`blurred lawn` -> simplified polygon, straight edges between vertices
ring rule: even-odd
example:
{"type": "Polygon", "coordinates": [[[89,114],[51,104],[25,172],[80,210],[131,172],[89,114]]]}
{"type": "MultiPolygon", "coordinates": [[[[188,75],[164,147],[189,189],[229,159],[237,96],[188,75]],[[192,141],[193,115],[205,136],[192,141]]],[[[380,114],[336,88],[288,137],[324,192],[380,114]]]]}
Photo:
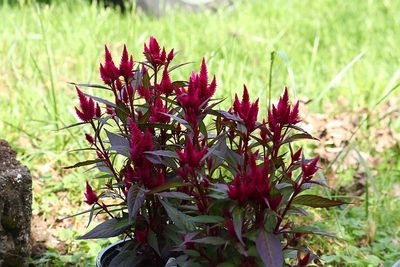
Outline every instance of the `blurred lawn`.
{"type": "MultiPolygon", "coordinates": [[[[323,111],[323,103],[335,103],[340,96],[348,99],[353,107],[373,107],[400,79],[400,27],[400,1],[292,1],[266,0],[238,1],[233,7],[225,8],[215,13],[205,12],[194,14],[178,12],[159,18],[150,17],[136,10],[123,15],[111,9],[106,9],[83,1],[61,1],[49,6],[20,2],[11,6],[3,3],[0,8],[0,137],[9,141],[20,153],[20,159],[31,168],[35,177],[34,185],[47,189],[35,194],[35,212],[54,217],[54,209],[43,207],[58,202],[56,193],[67,190],[72,206],[70,210],[58,210],[57,217],[78,211],[85,175],[60,171],[60,166],[69,165],[84,154],[67,154],[68,150],[82,146],[85,141],[76,139],[83,133],[76,130],[57,132],[57,128],[76,122],[73,109],[76,104],[74,89],[66,82],[99,83],[98,67],[103,55],[103,47],[106,43],[118,58],[124,42],[137,61],[142,59],[143,44],[152,34],[167,48],[175,47],[178,52],[177,62],[194,61],[193,65],[186,66],[176,73],[177,77],[186,78],[193,68],[198,68],[202,55],[206,58],[210,72],[216,75],[218,83],[218,95],[232,99],[235,92],[241,92],[245,82],[254,97],[261,97],[261,112],[266,114],[267,88],[271,51],[278,51],[274,65],[272,85],[274,100],[281,93],[283,86],[288,85],[292,94],[301,99],[314,99],[310,107],[312,111],[323,111]]],[[[323,212],[325,228],[337,232],[346,242],[340,241],[328,243],[322,239],[318,241],[322,252],[333,255],[324,259],[334,265],[342,262],[349,266],[376,266],[383,263],[388,266],[400,257],[399,223],[400,217],[400,200],[383,192],[400,181],[399,163],[381,165],[374,183],[379,194],[371,195],[372,220],[363,217],[361,207],[350,207],[341,213],[334,211],[323,212]],[[372,221],[377,225],[377,233],[374,242],[361,247],[359,241],[372,221]]],[[[388,151],[381,156],[389,159],[398,156],[397,151],[388,151]]],[[[75,232],[64,234],[64,239],[69,243],[75,232]]],[[[81,261],[70,257],[60,263],[81,261]]],[[[70,253],[74,254],[80,245],[75,244],[70,253]]],[[[91,249],[89,245],[84,245],[84,252],[91,249]]],[[[391,97],[400,98],[396,91],[391,97]]],[[[58,253],[48,256],[57,259],[58,253]]],[[[398,119],[395,127],[400,128],[398,119]]]]}

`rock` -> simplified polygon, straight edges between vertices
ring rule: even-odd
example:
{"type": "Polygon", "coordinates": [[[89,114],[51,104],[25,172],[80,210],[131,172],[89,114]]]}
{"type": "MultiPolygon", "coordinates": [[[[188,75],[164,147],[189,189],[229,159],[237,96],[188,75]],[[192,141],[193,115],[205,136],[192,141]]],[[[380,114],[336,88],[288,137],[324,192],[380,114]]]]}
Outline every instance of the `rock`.
{"type": "Polygon", "coordinates": [[[30,255],[31,247],[30,242],[32,207],[32,181],[29,170],[24,166],[19,163],[16,159],[16,153],[10,147],[6,141],[0,139],[0,266],[7,267],[29,266],[26,262],[30,255]]]}
{"type": "Polygon", "coordinates": [[[149,14],[158,17],[160,17],[166,14],[170,11],[176,9],[181,9],[186,11],[190,11],[194,12],[206,9],[210,10],[215,11],[221,6],[233,6],[232,0],[166,0],[136,0],[136,6],[144,11],[149,14]]]}

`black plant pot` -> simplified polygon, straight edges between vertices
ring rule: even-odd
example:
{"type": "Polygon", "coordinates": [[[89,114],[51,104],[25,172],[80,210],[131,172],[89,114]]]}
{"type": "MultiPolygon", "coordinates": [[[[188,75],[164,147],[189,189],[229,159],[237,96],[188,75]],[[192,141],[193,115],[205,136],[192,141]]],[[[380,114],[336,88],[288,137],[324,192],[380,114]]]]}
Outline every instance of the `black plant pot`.
{"type": "MultiPolygon", "coordinates": [[[[121,240],[114,243],[108,246],[101,251],[100,252],[96,259],[96,267],[109,267],[109,265],[114,258],[118,255],[120,251],[130,240],[131,239],[127,239],[125,240],[121,240]]],[[[157,267],[163,267],[165,266],[172,267],[176,266],[174,264],[170,264],[170,262],[174,260],[174,258],[170,258],[166,264],[159,265],[155,266],[156,265],[152,265],[150,266],[157,267]]],[[[145,262],[144,263],[139,265],[140,267],[149,266],[149,264],[145,262]]],[[[148,257],[152,257],[154,256],[150,256],[148,257]]]]}
{"type": "Polygon", "coordinates": [[[96,267],[108,267],[109,264],[114,257],[119,253],[119,249],[123,247],[127,241],[125,240],[121,240],[111,244],[102,250],[98,255],[96,259],[96,267]]]}

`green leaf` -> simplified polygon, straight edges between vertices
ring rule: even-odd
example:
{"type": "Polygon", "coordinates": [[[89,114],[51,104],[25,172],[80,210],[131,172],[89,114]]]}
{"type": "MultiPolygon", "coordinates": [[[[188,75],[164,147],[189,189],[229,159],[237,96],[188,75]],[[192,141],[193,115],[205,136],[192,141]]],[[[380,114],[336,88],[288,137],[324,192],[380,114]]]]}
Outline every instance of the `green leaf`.
{"type": "Polygon", "coordinates": [[[206,215],[200,215],[198,216],[192,217],[190,218],[191,222],[198,223],[220,223],[226,220],[224,218],[220,216],[206,215]]]}
{"type": "Polygon", "coordinates": [[[282,248],[281,244],[277,237],[271,233],[267,233],[265,230],[261,229],[257,238],[255,242],[257,251],[265,266],[272,267],[282,267],[284,259],[283,257],[282,248]]]}
{"type": "Polygon", "coordinates": [[[100,159],[97,159],[93,160],[89,160],[81,162],[79,162],[71,166],[63,167],[65,169],[70,169],[74,168],[81,167],[89,165],[95,164],[99,162],[101,162],[104,160],[100,159]]]}
{"type": "Polygon", "coordinates": [[[115,111],[118,118],[121,119],[122,122],[125,123],[128,116],[129,116],[130,112],[129,108],[123,103],[120,100],[118,103],[115,111]]]}
{"type": "Polygon", "coordinates": [[[128,217],[123,217],[125,218],[115,218],[109,219],[98,225],[86,234],[77,238],[78,240],[87,239],[92,239],[107,238],[117,236],[123,233],[130,228],[132,224],[130,223],[128,217]]]}
{"type": "MultiPolygon", "coordinates": [[[[330,237],[337,238],[334,234],[327,232],[315,227],[307,226],[299,226],[287,231],[288,232],[294,233],[309,234],[321,235],[330,237]]],[[[285,231],[284,231],[282,232],[287,232],[285,231]]]]}
{"type": "Polygon", "coordinates": [[[184,62],[186,63],[181,63],[177,65],[173,66],[168,69],[169,72],[171,72],[176,69],[189,64],[193,64],[195,62],[184,62]]]}
{"type": "Polygon", "coordinates": [[[194,227],[190,220],[190,216],[189,216],[185,214],[173,207],[166,201],[160,199],[160,201],[164,207],[167,213],[170,218],[175,224],[179,229],[183,229],[188,230],[194,229],[194,227]]]}
{"type": "Polygon", "coordinates": [[[173,198],[177,199],[188,200],[192,199],[192,197],[182,192],[160,192],[162,193],[157,193],[157,195],[168,198],[173,198]]]}
{"type": "Polygon", "coordinates": [[[207,129],[205,123],[204,125],[204,121],[201,121],[199,126],[201,134],[202,133],[206,138],[207,136],[207,129]]]}
{"type": "Polygon", "coordinates": [[[144,203],[146,190],[144,188],[133,185],[132,184],[128,191],[127,202],[129,218],[130,222],[133,222],[136,218],[138,212],[144,203]]]}
{"type": "Polygon", "coordinates": [[[320,196],[312,195],[301,195],[299,196],[298,196],[294,199],[293,204],[309,206],[310,207],[320,208],[324,208],[342,205],[345,204],[349,204],[345,202],[340,200],[333,200],[325,198],[320,196]]]}
{"type": "Polygon", "coordinates": [[[199,239],[191,240],[191,242],[207,244],[214,245],[222,245],[228,242],[228,241],[220,237],[214,236],[211,236],[202,238],[199,239]]]}
{"type": "Polygon", "coordinates": [[[150,77],[148,73],[149,72],[144,72],[146,73],[142,73],[142,82],[144,89],[149,90],[151,86],[150,77]]]}
{"type": "Polygon", "coordinates": [[[190,256],[195,257],[199,257],[200,255],[201,254],[197,251],[195,250],[185,249],[187,250],[183,250],[183,254],[184,253],[190,256]]]}
{"type": "Polygon", "coordinates": [[[159,248],[158,241],[156,234],[155,233],[155,232],[150,229],[148,233],[147,238],[148,243],[154,250],[160,257],[161,255],[159,248]]]}
{"type": "Polygon", "coordinates": [[[172,182],[168,182],[161,185],[157,187],[152,189],[152,190],[146,193],[149,195],[157,193],[174,188],[178,187],[185,186],[185,184],[181,182],[177,182],[176,181],[172,182]]]}
{"type": "Polygon", "coordinates": [[[100,175],[95,177],[95,179],[103,179],[108,178],[112,178],[115,176],[113,174],[105,173],[107,174],[100,175]]]}
{"type": "Polygon", "coordinates": [[[234,267],[238,266],[232,263],[224,262],[225,263],[221,263],[216,266],[218,267],[234,267]]]}

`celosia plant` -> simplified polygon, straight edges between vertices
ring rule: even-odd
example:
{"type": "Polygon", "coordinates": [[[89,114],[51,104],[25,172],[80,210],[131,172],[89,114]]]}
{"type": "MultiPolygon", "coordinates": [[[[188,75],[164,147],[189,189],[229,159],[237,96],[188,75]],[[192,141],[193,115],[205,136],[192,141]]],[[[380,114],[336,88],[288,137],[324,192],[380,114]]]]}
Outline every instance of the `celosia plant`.
{"type": "Polygon", "coordinates": [[[106,46],[105,51],[105,62],[100,65],[100,75],[106,86],[94,85],[83,85],[107,90],[112,97],[112,101],[85,94],[76,86],[80,105],[75,111],[82,124],[88,124],[93,132],[84,134],[90,148],[94,153],[94,159],[71,166],[76,167],[95,164],[101,173],[96,177],[102,180],[102,187],[93,189],[88,180],[86,185],[85,202],[92,206],[91,217],[102,212],[110,217],[79,239],[105,238],[122,235],[130,238],[119,254],[111,262],[111,266],[129,262],[130,266],[163,266],[170,256],[174,256],[173,264],[180,266],[282,266],[286,264],[305,266],[317,257],[307,246],[305,236],[313,234],[331,235],[315,228],[296,224],[296,216],[309,216],[302,207],[329,207],[343,204],[343,202],[305,193],[310,188],[324,183],[314,178],[318,168],[318,157],[310,159],[305,158],[303,149],[294,144],[300,140],[314,138],[300,128],[299,102],[290,105],[287,88],[276,105],[264,110],[268,115],[267,119],[259,120],[259,100],[252,101],[245,86],[240,100],[236,94],[233,106],[227,111],[217,109],[222,100],[213,99],[217,86],[215,76],[210,80],[204,58],[199,73],[193,72],[187,81],[171,81],[170,72],[182,65],[173,65],[174,51],[161,48],[154,38],[150,37],[149,43],[144,45],[145,62],[134,62],[124,47],[118,68],[106,46]]]}

